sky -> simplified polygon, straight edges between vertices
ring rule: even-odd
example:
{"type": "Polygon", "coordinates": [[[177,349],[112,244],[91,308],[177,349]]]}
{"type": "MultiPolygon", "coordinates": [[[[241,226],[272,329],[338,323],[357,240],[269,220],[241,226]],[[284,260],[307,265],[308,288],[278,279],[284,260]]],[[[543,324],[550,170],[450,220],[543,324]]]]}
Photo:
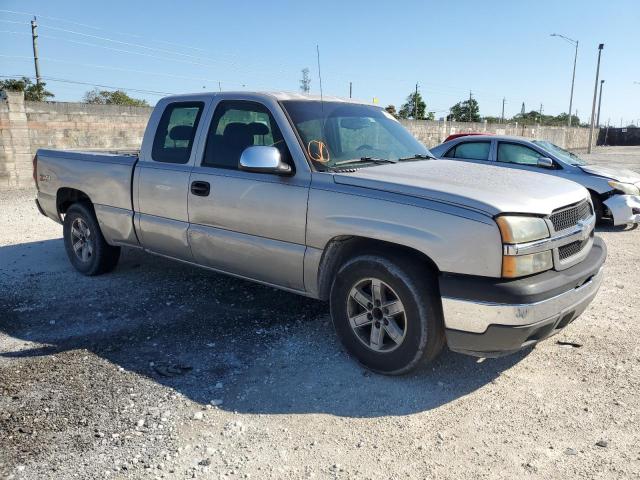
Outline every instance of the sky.
{"type": "Polygon", "coordinates": [[[112,0],[107,2],[68,0],[0,0],[0,76],[34,76],[30,21],[33,14],[38,16],[40,72],[58,101],[78,101],[95,85],[120,88],[153,104],[165,94],[221,90],[298,90],[302,68],[310,68],[312,93],[319,93],[316,45],[319,49],[324,95],[348,96],[351,81],[355,98],[400,107],[417,83],[430,111],[438,118],[445,115],[451,106],[474,95],[483,116],[500,116],[504,97],[507,118],[520,112],[523,101],[527,111],[543,109],[544,114],[555,115],[568,110],[575,47],[550,33],[558,33],[579,41],[574,98],[574,107],[582,121],[589,121],[593,98],[598,43],[604,43],[600,73],[604,83],[601,122],[616,125],[640,122],[640,52],[637,29],[640,24],[640,0],[612,0],[606,3],[589,0],[487,1],[345,1],[324,0],[316,2],[288,1],[155,0],[151,2],[112,0]]]}

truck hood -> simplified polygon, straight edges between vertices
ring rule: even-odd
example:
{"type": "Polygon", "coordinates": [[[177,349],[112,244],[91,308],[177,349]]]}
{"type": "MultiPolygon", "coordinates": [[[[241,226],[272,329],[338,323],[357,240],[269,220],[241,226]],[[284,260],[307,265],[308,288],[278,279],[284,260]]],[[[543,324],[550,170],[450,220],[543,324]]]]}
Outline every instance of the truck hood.
{"type": "Polygon", "coordinates": [[[481,211],[492,216],[502,213],[523,213],[549,215],[555,209],[578,202],[588,197],[587,190],[576,183],[548,175],[494,166],[448,160],[431,160],[379,165],[360,169],[352,173],[338,173],[334,175],[334,182],[341,184],[378,190],[439,201],[462,206],[481,211]]]}
{"type": "Polygon", "coordinates": [[[617,181],[627,183],[640,183],[640,174],[628,169],[621,169],[602,166],[594,165],[585,165],[578,167],[584,171],[584,172],[617,181]]]}

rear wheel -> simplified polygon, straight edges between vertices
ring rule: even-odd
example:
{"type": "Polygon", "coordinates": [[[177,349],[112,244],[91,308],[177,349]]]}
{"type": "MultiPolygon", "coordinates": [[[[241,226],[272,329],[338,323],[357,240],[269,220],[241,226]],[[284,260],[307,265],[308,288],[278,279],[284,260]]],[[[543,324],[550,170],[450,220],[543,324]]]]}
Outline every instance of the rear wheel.
{"type": "Polygon", "coordinates": [[[108,272],[114,269],[118,262],[120,254],[120,248],[109,245],[105,240],[100,230],[99,225],[91,208],[84,203],[76,203],[69,208],[64,219],[63,229],[65,248],[69,259],[72,264],[80,273],[90,276],[97,275],[108,272]]]}
{"type": "Polygon", "coordinates": [[[406,373],[423,361],[430,361],[440,353],[444,344],[441,307],[435,286],[435,278],[430,272],[418,267],[408,259],[394,258],[378,255],[363,255],[348,261],[340,268],[332,286],[330,297],[332,319],[338,336],[350,354],[366,367],[376,372],[393,375],[406,373]]]}

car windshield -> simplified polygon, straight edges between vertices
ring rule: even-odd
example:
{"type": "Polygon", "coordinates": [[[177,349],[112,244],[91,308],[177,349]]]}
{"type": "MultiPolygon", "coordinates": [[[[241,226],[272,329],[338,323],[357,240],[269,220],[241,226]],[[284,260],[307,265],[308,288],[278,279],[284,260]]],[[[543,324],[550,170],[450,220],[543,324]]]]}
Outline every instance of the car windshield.
{"type": "Polygon", "coordinates": [[[560,147],[548,141],[534,140],[533,143],[571,165],[579,166],[580,165],[587,165],[587,162],[575,154],[560,147]]]}
{"type": "Polygon", "coordinates": [[[405,160],[420,160],[433,157],[427,148],[410,134],[392,115],[379,107],[341,102],[303,101],[283,101],[282,105],[289,115],[303,143],[307,155],[317,167],[323,170],[354,165],[363,166],[372,166],[383,163],[392,163],[405,160]]]}

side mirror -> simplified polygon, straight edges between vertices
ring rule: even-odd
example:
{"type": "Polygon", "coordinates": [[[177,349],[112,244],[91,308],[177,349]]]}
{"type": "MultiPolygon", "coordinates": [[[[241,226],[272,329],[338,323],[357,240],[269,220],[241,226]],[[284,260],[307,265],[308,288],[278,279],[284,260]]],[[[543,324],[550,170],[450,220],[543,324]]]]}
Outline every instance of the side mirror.
{"type": "Polygon", "coordinates": [[[242,153],[239,162],[239,169],[241,170],[259,173],[269,173],[283,175],[291,174],[291,167],[287,164],[282,162],[280,152],[277,148],[270,146],[252,146],[245,149],[242,153]]]}
{"type": "Polygon", "coordinates": [[[555,168],[555,164],[553,160],[547,157],[539,157],[537,161],[537,166],[541,168],[551,169],[555,168]]]}

